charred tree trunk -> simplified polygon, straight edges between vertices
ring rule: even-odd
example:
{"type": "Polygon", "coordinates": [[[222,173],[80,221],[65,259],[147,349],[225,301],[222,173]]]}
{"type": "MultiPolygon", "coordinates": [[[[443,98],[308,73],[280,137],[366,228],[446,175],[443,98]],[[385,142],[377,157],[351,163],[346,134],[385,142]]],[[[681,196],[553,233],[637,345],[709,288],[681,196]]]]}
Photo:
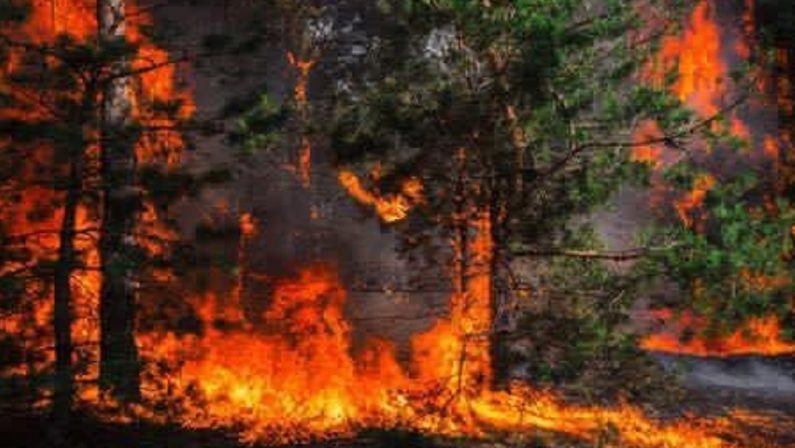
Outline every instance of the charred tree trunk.
{"type": "Polygon", "coordinates": [[[62,433],[68,431],[75,390],[72,363],[73,348],[71,330],[73,321],[71,277],[78,267],[78,254],[75,245],[78,209],[83,193],[83,179],[85,159],[85,152],[90,136],[85,134],[88,121],[94,119],[96,106],[95,102],[96,92],[95,84],[91,82],[86,87],[83,97],[80,113],[70,125],[71,129],[82,134],[77,144],[69,143],[67,150],[69,167],[66,180],[62,219],[59,234],[59,243],[53,280],[54,314],[53,324],[54,328],[56,359],[56,366],[53,403],[53,414],[56,432],[62,433]]]}
{"type": "Polygon", "coordinates": [[[54,295],[54,326],[56,361],[53,406],[53,415],[57,430],[62,431],[68,427],[73,403],[74,386],[72,372],[72,342],[71,338],[72,310],[71,276],[75,268],[76,256],[74,242],[77,210],[80,197],[82,166],[82,150],[74,150],[71,156],[63,214],[59,235],[59,246],[53,281],[54,295]]]}
{"type": "MultiPolygon", "coordinates": [[[[102,282],[100,302],[101,339],[100,346],[100,382],[102,389],[125,401],[135,401],[140,398],[138,353],[134,338],[135,302],[134,265],[136,249],[134,234],[140,199],[135,183],[136,164],[135,141],[131,117],[130,77],[123,74],[129,71],[129,59],[120,55],[111,65],[111,77],[104,86],[101,116],[101,169],[104,201],[100,250],[102,269],[102,282]]],[[[98,30],[100,45],[123,42],[125,38],[125,0],[99,0],[97,4],[98,30]]]]}
{"type": "MultiPolygon", "coordinates": [[[[507,347],[505,342],[506,332],[505,311],[508,293],[502,281],[501,271],[502,251],[503,237],[502,230],[503,222],[501,210],[504,206],[499,187],[496,183],[497,176],[492,165],[489,177],[488,193],[489,229],[492,246],[488,261],[488,273],[490,280],[490,287],[489,294],[492,322],[489,334],[489,348],[491,365],[493,374],[491,387],[498,388],[505,385],[507,370],[506,362],[508,358],[507,347]]],[[[513,186],[518,187],[518,183],[513,186]]]]}

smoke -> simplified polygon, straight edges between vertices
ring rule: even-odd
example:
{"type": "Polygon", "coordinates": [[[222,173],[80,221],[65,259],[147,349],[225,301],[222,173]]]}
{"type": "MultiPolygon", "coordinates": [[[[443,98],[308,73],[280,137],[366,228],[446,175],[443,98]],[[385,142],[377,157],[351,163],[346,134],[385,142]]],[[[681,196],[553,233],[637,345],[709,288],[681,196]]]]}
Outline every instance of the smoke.
{"type": "MultiPolygon", "coordinates": [[[[346,315],[354,325],[354,340],[359,341],[372,334],[387,337],[407,351],[410,335],[427,329],[444,309],[447,293],[413,291],[412,275],[418,269],[399,255],[394,231],[381,223],[371,210],[356,203],[339,184],[332,148],[318,139],[308,136],[311,147],[311,182],[305,185],[295,167],[301,139],[297,123],[282,142],[271,148],[262,148],[241,162],[222,138],[198,138],[195,150],[186,156],[186,162],[198,171],[221,165],[231,166],[237,175],[234,181],[203,193],[201,197],[183,204],[173,214],[179,218],[183,234],[189,239],[197,226],[212,222],[236,224],[238,215],[246,214],[252,217],[257,229],[244,250],[246,278],[242,293],[242,304],[250,316],[257,316],[270,299],[270,282],[275,278],[294,275],[295,271],[312,264],[323,263],[334,267],[348,291],[346,315]]],[[[235,37],[244,36],[246,24],[252,20],[260,27],[273,29],[280,37],[269,40],[256,52],[215,62],[211,66],[236,67],[235,74],[206,68],[190,70],[190,82],[198,111],[208,117],[218,114],[230,100],[247,95],[267,93],[275,102],[288,101],[295,89],[296,69],[288,61],[288,51],[301,61],[310,59],[314,62],[308,76],[307,95],[311,107],[320,107],[314,101],[333,89],[340,76],[329,72],[328,60],[348,61],[359,57],[362,49],[372,44],[365,26],[375,26],[369,12],[372,6],[360,7],[359,2],[341,2],[329,7],[327,13],[306,23],[309,32],[303,38],[311,42],[302,49],[298,22],[294,35],[281,28],[286,20],[266,5],[238,0],[199,7],[175,4],[158,10],[158,17],[164,22],[173,22],[184,34],[184,42],[201,42],[207,32],[235,37]],[[332,37],[343,42],[333,47],[326,45],[332,37]],[[194,23],[207,23],[210,28],[194,27],[194,23]]],[[[213,286],[222,290],[228,285],[213,286]]],[[[231,119],[225,126],[235,125],[231,119]]],[[[437,270],[429,275],[440,275],[437,270]]]]}
{"type": "Polygon", "coordinates": [[[667,371],[678,374],[686,387],[693,389],[700,389],[712,387],[717,387],[773,394],[785,394],[795,399],[795,371],[792,364],[793,359],[775,358],[761,358],[749,357],[722,359],[714,358],[698,358],[685,356],[657,355],[656,357],[667,371]]]}

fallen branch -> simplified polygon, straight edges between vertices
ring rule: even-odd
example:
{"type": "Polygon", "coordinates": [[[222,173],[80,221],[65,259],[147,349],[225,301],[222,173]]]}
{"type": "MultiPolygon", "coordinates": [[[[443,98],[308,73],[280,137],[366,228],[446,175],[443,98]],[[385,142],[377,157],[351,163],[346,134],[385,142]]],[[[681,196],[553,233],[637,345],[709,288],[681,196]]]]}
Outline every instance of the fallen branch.
{"type": "Polygon", "coordinates": [[[634,248],[620,251],[573,250],[559,249],[530,249],[510,252],[514,257],[567,257],[587,259],[595,259],[615,261],[627,261],[641,258],[647,256],[653,251],[665,250],[669,248],[658,248],[654,249],[648,248],[634,248]]]}

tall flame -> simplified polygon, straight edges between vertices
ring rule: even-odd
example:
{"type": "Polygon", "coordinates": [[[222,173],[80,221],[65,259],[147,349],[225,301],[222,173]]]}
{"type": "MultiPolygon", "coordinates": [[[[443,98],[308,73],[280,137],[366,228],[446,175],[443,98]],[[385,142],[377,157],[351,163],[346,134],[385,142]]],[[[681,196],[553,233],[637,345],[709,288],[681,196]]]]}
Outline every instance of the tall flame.
{"type": "MultiPolygon", "coordinates": [[[[643,72],[645,81],[662,87],[667,70],[675,69],[678,76],[671,88],[671,93],[696,112],[702,118],[708,118],[720,112],[727,103],[733,87],[730,81],[729,66],[723,54],[731,50],[740,58],[748,59],[750,55],[749,36],[753,30],[753,0],[747,0],[743,20],[742,36],[736,40],[733,49],[727,46],[727,33],[717,21],[715,12],[718,2],[710,0],[699,0],[687,21],[681,34],[664,38],[660,52],[643,72]]],[[[781,339],[778,318],[771,316],[749,320],[733,333],[723,337],[708,338],[698,335],[686,341],[681,340],[680,333],[685,328],[697,331],[701,322],[697,319],[688,318],[689,314],[677,317],[668,310],[657,312],[657,318],[668,323],[669,332],[649,335],[640,343],[644,349],[707,356],[728,356],[740,354],[777,354],[793,352],[793,344],[781,339]]],[[[673,201],[672,206],[683,225],[698,231],[704,231],[705,213],[702,208],[707,193],[715,186],[716,178],[709,174],[703,174],[694,179],[691,190],[673,201]]],[[[750,158],[760,154],[777,165],[785,139],[769,135],[757,136],[753,129],[735,110],[729,118],[727,128],[720,129],[720,122],[713,122],[712,129],[725,131],[751,145],[758,144],[758,150],[745,155],[750,158]]],[[[633,147],[632,160],[649,165],[656,173],[653,186],[656,193],[669,190],[657,174],[667,167],[667,150],[662,144],[649,144],[633,147]]],[[[654,121],[644,121],[635,129],[636,142],[653,141],[662,137],[662,131],[654,121]]],[[[655,194],[652,199],[659,202],[660,194],[655,194]]]]}
{"type": "Polygon", "coordinates": [[[412,357],[407,370],[398,360],[392,344],[373,337],[356,349],[351,338],[351,328],[343,313],[347,295],[331,265],[314,265],[299,270],[295,276],[274,281],[270,301],[257,318],[226,313],[220,300],[212,295],[197,298],[193,304],[204,326],[198,334],[180,336],[172,332],[141,334],[140,343],[158,362],[150,365],[170,365],[171,373],[149,372],[144,389],[152,401],[170,400],[179,403],[176,418],[187,427],[227,427],[240,429],[242,440],[284,443],[353,434],[364,427],[404,428],[451,436],[482,436],[491,431],[530,431],[541,427],[579,439],[596,441],[607,427],[615,428],[622,442],[634,446],[667,447],[719,447],[732,445],[709,433],[723,431],[727,425],[722,419],[692,419],[664,424],[655,423],[627,404],[609,408],[567,405],[552,393],[515,385],[501,392],[491,389],[491,362],[487,343],[491,325],[491,259],[492,249],[489,213],[475,213],[470,219],[467,240],[454,241],[453,277],[458,276],[450,302],[448,316],[412,339],[412,357]]]}
{"type": "MultiPolygon", "coordinates": [[[[140,29],[152,23],[148,13],[137,9],[136,5],[128,3],[129,24],[126,29],[129,41],[137,47],[137,53],[132,60],[132,70],[141,73],[136,78],[132,96],[133,114],[145,130],[136,147],[140,162],[166,162],[173,165],[179,162],[179,153],[184,144],[173,117],[159,111],[155,103],[180,102],[177,119],[187,118],[193,111],[191,96],[176,87],[176,69],[167,52],[155,46],[144,37],[140,29]]],[[[42,237],[23,242],[37,263],[54,259],[59,242],[57,235],[63,212],[59,207],[49,216],[41,217],[37,210],[60,203],[61,192],[41,187],[23,186],[31,179],[37,166],[53,165],[53,150],[44,144],[31,149],[31,157],[18,177],[21,185],[20,200],[3,204],[2,221],[15,234],[41,233],[42,237]]],[[[72,337],[77,357],[82,360],[95,361],[98,356],[99,327],[97,318],[100,276],[96,269],[100,263],[97,245],[97,211],[81,204],[77,213],[75,245],[82,261],[90,269],[76,269],[71,279],[74,319],[72,337]]],[[[53,0],[31,2],[30,18],[12,31],[21,41],[36,44],[52,44],[58,36],[65,35],[79,42],[85,42],[96,34],[96,0],[53,0]]],[[[43,294],[30,293],[28,300],[32,301],[34,322],[26,321],[27,316],[20,314],[4,319],[3,330],[13,333],[23,332],[25,341],[35,341],[36,347],[28,347],[37,361],[26,368],[28,375],[51,368],[53,362],[51,321],[53,310],[51,293],[45,290],[43,294]]],[[[165,241],[173,237],[160,226],[154,207],[147,203],[139,219],[140,234],[147,235],[138,242],[148,250],[156,252],[163,249],[153,241],[165,241]]],[[[84,400],[94,400],[98,396],[93,380],[97,377],[96,363],[87,361],[78,393],[84,400]]],[[[51,112],[46,104],[39,104],[35,109],[23,111],[3,110],[9,114],[26,113],[23,117],[31,120],[46,119],[51,112]]],[[[90,167],[98,165],[98,148],[93,145],[85,149],[86,162],[90,167]]],[[[4,67],[0,81],[16,69],[21,55],[14,50],[8,66],[4,67]]],[[[11,271],[20,266],[4,266],[11,271]]]]}

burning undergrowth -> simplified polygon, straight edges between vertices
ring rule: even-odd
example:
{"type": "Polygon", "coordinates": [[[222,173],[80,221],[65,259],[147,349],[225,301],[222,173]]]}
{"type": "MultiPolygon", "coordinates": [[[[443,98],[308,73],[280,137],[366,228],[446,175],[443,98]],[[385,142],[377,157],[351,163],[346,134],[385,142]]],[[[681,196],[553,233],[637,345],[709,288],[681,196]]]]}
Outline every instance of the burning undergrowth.
{"type": "Polygon", "coordinates": [[[730,446],[720,435],[728,424],[723,418],[675,420],[666,423],[653,421],[637,408],[623,404],[605,407],[567,404],[552,391],[537,390],[518,383],[501,390],[494,389],[487,336],[490,328],[488,257],[490,246],[487,215],[472,223],[479,236],[466,244],[475,256],[462,284],[456,286],[450,298],[447,316],[411,340],[411,360],[400,362],[391,342],[374,338],[354,345],[350,325],[343,310],[348,295],[332,265],[317,264],[298,269],[292,276],[272,279],[270,298],[257,316],[243,316],[238,299],[222,300],[210,293],[190,300],[201,327],[191,333],[155,332],[139,335],[139,343],[152,368],[144,374],[145,405],[136,412],[147,419],[176,422],[187,428],[225,428],[249,443],[295,443],[354,436],[368,428],[383,428],[441,436],[478,438],[507,431],[520,433],[546,430],[589,442],[608,437],[632,446],[730,446]]]}
{"type": "MultiPolygon", "coordinates": [[[[210,295],[194,302],[203,323],[200,333],[180,336],[171,333],[142,335],[139,340],[151,363],[164,369],[145,373],[144,392],[149,405],[138,411],[155,421],[164,419],[162,409],[170,409],[170,418],[188,428],[223,428],[238,433],[245,442],[291,443],[339,437],[353,437],[366,428],[391,428],[447,436],[484,437],[495,432],[549,430],[583,440],[597,440],[613,430],[615,439],[632,446],[730,446],[718,436],[730,420],[690,418],[685,421],[655,422],[630,405],[599,407],[566,404],[552,392],[537,390],[518,384],[501,391],[491,389],[488,380],[490,369],[482,338],[463,329],[478,324],[477,318],[459,308],[461,322],[445,319],[413,340],[414,357],[407,369],[397,361],[393,347],[383,340],[369,340],[358,353],[353,353],[350,326],[341,310],[347,296],[331,266],[319,265],[301,270],[295,277],[275,281],[271,303],[263,312],[262,318],[279,317],[277,327],[243,321],[233,310],[225,309],[210,295]]],[[[454,298],[452,306],[473,298],[467,294],[454,298]]]]}

